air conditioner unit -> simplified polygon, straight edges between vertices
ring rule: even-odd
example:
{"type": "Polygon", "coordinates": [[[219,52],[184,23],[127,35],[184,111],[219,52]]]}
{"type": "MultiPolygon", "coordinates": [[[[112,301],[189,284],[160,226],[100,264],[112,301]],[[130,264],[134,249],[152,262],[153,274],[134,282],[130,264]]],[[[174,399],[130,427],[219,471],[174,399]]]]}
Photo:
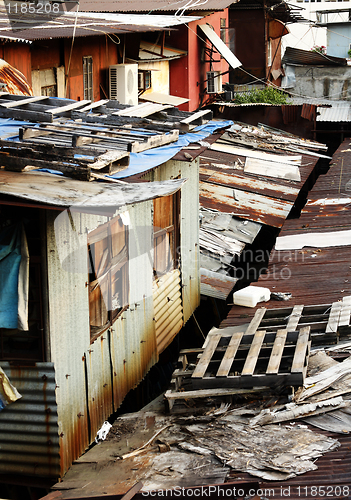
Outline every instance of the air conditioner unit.
{"type": "Polygon", "coordinates": [[[120,64],[118,65],[109,66],[109,93],[110,99],[117,99],[121,104],[138,105],[138,64],[120,64]]]}
{"type": "Polygon", "coordinates": [[[207,93],[218,93],[222,91],[222,83],[221,78],[220,71],[208,71],[207,74],[207,93]]]}

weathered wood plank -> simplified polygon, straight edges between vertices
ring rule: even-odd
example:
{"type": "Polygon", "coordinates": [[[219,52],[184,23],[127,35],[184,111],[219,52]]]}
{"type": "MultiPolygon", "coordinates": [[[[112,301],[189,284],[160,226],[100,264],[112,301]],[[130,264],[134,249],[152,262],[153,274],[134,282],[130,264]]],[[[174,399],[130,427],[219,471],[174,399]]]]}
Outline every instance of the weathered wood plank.
{"type": "Polygon", "coordinates": [[[292,313],[291,313],[286,327],[288,331],[294,331],[296,330],[303,311],[304,307],[303,305],[295,305],[293,308],[292,313]]]}
{"type": "Polygon", "coordinates": [[[86,112],[101,106],[109,102],[109,99],[104,99],[94,102],[91,103],[81,109],[78,109],[77,112],[86,112]]]}
{"type": "Polygon", "coordinates": [[[214,353],[219,342],[221,338],[221,334],[217,334],[212,336],[206,348],[201,356],[192,376],[194,378],[202,378],[206,372],[208,366],[213,354],[214,353]]]}
{"type": "Polygon", "coordinates": [[[243,336],[243,331],[238,333],[234,333],[230,341],[222,360],[216,375],[218,377],[226,377],[229,372],[243,336]]]}
{"type": "Polygon", "coordinates": [[[36,102],[48,99],[48,97],[46,96],[36,96],[34,97],[30,97],[25,99],[17,100],[12,102],[2,103],[0,101],[0,106],[7,108],[7,109],[25,105],[36,102]]]}
{"type": "Polygon", "coordinates": [[[291,373],[302,373],[306,362],[306,353],[308,346],[310,331],[310,327],[303,327],[300,331],[296,346],[295,352],[291,369],[291,373]]]}
{"type": "Polygon", "coordinates": [[[91,101],[89,100],[84,100],[75,102],[62,106],[56,107],[57,108],[48,109],[47,112],[53,114],[51,115],[55,115],[67,112],[73,110],[77,110],[75,109],[83,107],[86,105],[91,103],[91,101]]]}
{"type": "Polygon", "coordinates": [[[252,343],[246,360],[241,374],[242,376],[246,376],[253,375],[257,362],[260,351],[264,338],[266,331],[256,331],[254,338],[252,343]]]}
{"type": "Polygon", "coordinates": [[[257,309],[254,316],[251,321],[245,332],[245,336],[246,335],[254,334],[258,328],[266,312],[266,308],[262,307],[262,308],[257,309]]]}
{"type": "Polygon", "coordinates": [[[328,333],[332,332],[335,333],[338,331],[340,312],[341,314],[342,302],[334,302],[333,304],[332,302],[331,310],[329,316],[328,324],[327,324],[325,332],[328,333]]]}
{"type": "Polygon", "coordinates": [[[182,125],[183,124],[187,124],[192,123],[200,119],[200,118],[205,119],[203,118],[210,120],[212,119],[213,115],[212,111],[208,110],[201,110],[191,115],[186,118],[181,120],[182,125]]]}
{"type": "Polygon", "coordinates": [[[351,307],[351,296],[345,296],[347,297],[343,297],[342,304],[342,306],[339,319],[339,326],[348,326],[350,325],[351,307]]]}
{"type": "Polygon", "coordinates": [[[276,336],[269,361],[268,366],[266,370],[266,374],[274,374],[278,373],[284,349],[287,336],[287,329],[282,330],[278,330],[276,336]]]}

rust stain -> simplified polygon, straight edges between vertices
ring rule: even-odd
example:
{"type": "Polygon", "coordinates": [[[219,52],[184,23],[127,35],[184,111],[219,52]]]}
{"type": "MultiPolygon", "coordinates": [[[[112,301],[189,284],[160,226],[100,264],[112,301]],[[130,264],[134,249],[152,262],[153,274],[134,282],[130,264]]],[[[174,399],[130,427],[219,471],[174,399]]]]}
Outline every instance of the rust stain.
{"type": "Polygon", "coordinates": [[[11,94],[17,94],[28,96],[33,96],[33,91],[26,78],[21,72],[2,59],[0,59],[0,82],[6,84],[6,90],[11,94]]]}

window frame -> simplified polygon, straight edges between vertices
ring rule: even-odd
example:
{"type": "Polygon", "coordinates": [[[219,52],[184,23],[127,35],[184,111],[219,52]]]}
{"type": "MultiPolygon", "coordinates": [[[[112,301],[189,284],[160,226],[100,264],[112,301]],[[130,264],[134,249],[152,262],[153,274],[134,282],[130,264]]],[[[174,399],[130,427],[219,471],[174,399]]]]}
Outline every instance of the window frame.
{"type": "Polygon", "coordinates": [[[84,99],[93,101],[93,60],[92,56],[83,56],[83,89],[84,99]]]}
{"type": "Polygon", "coordinates": [[[124,225],[121,216],[117,215],[105,223],[99,226],[88,234],[87,248],[89,269],[88,280],[89,308],[90,340],[92,344],[106,329],[112,326],[117,319],[129,306],[129,233],[128,226],[124,225]],[[113,301],[118,294],[116,291],[118,287],[122,290],[119,307],[113,307],[113,301]],[[98,317],[107,319],[99,325],[93,324],[98,317]],[[119,229],[115,231],[111,229],[115,224],[119,224],[119,229]],[[104,291],[101,290],[104,285],[107,285],[104,291]],[[107,298],[107,305],[104,303],[107,298]]]}
{"type": "Polygon", "coordinates": [[[180,257],[178,249],[180,244],[180,190],[172,195],[156,198],[153,205],[154,209],[153,225],[154,229],[154,253],[153,272],[154,280],[158,279],[163,275],[179,267],[179,261],[180,257]],[[166,225],[159,223],[159,212],[163,212],[163,208],[157,207],[158,204],[165,205],[171,198],[172,215],[170,224],[166,225]],[[170,249],[169,255],[159,256],[160,251],[162,251],[161,244],[157,242],[158,239],[164,237],[163,241],[165,242],[165,252],[170,249]],[[158,262],[162,260],[167,261],[166,266],[158,266],[158,262]]]}

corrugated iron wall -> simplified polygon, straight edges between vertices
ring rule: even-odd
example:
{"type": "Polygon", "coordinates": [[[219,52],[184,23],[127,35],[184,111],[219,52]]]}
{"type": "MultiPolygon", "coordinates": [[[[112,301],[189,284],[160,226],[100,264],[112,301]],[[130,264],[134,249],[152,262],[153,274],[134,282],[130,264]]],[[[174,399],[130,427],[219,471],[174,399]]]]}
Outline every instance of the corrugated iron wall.
{"type": "Polygon", "coordinates": [[[10,367],[9,362],[1,362],[1,366],[12,383],[21,394],[22,398],[6,407],[0,414],[0,474],[19,474],[31,476],[41,476],[58,477],[60,473],[59,439],[57,408],[55,394],[56,381],[53,363],[38,363],[31,367],[10,367]]]}
{"type": "Polygon", "coordinates": [[[90,345],[89,310],[87,279],[87,242],[86,229],[91,230],[108,219],[104,216],[89,215],[72,212],[70,217],[62,216],[54,234],[54,213],[48,213],[48,260],[51,344],[52,360],[55,365],[57,384],[58,424],[61,437],[61,473],[65,472],[74,459],[78,458],[94,438],[103,423],[121,404],[126,394],[138,384],[158,359],[153,315],[152,278],[153,274],[152,265],[152,200],[128,207],[130,219],[129,234],[129,308],[115,321],[116,322],[90,345]],[[71,253],[67,249],[75,249],[71,262],[65,261],[63,268],[60,259],[71,253]],[[65,250],[59,256],[56,243],[65,250]],[[145,245],[145,238],[150,239],[149,244],[145,245]]]}
{"type": "Polygon", "coordinates": [[[158,353],[161,353],[172,341],[183,326],[183,311],[181,293],[180,272],[176,269],[171,272],[163,276],[154,282],[153,291],[154,314],[155,322],[157,347],[158,353]]]}

